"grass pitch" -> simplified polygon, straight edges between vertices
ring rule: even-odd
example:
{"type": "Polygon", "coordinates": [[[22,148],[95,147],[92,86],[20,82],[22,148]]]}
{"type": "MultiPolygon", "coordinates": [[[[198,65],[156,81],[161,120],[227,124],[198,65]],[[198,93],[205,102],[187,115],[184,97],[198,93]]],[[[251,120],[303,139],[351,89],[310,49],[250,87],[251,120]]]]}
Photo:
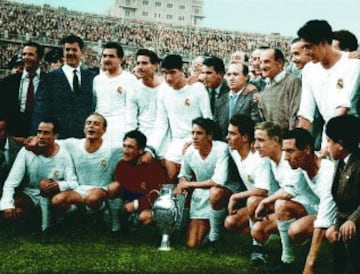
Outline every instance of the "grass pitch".
{"type": "MultiPolygon", "coordinates": [[[[268,254],[268,262],[266,266],[255,267],[250,264],[249,257],[251,250],[251,240],[249,235],[237,235],[226,232],[218,250],[214,252],[207,250],[189,250],[184,243],[184,237],[178,237],[172,241],[172,251],[159,251],[160,236],[154,226],[142,227],[137,231],[123,235],[112,235],[107,227],[100,223],[89,222],[77,217],[77,220],[67,220],[66,225],[60,228],[48,241],[44,241],[38,231],[39,224],[8,224],[0,223],[0,273],[66,273],[71,274],[84,273],[125,273],[140,274],[155,273],[170,274],[174,273],[193,274],[207,274],[212,273],[223,274],[267,274],[279,261],[281,248],[279,238],[273,238],[266,247],[268,254]]],[[[329,244],[325,243],[322,248],[316,273],[321,274],[331,273],[330,250],[329,244]]],[[[297,247],[297,264],[300,274],[308,249],[309,245],[297,247]]],[[[293,274],[291,273],[278,273],[282,274],[293,274]]]]}

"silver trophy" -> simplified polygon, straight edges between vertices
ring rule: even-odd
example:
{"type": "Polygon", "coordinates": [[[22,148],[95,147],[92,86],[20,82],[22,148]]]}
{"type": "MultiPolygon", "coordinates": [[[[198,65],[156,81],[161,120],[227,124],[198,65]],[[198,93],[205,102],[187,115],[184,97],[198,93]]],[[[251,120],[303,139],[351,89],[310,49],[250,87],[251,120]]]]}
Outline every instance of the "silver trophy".
{"type": "Polygon", "coordinates": [[[164,251],[171,250],[170,245],[170,236],[176,228],[180,227],[184,207],[185,199],[185,195],[175,195],[173,192],[175,185],[171,184],[165,184],[160,186],[160,191],[156,190],[152,190],[151,192],[156,192],[159,196],[155,201],[152,208],[153,218],[157,227],[161,231],[162,237],[161,244],[159,250],[164,251]]]}

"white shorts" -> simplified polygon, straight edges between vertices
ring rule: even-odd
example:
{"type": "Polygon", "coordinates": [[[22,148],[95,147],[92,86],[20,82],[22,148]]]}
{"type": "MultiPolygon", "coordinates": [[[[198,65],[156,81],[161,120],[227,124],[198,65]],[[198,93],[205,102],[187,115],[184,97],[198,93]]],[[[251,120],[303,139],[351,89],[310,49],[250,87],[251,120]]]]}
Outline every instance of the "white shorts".
{"type": "Polygon", "coordinates": [[[36,207],[38,207],[40,205],[40,201],[41,197],[39,189],[36,189],[26,188],[21,191],[31,199],[35,206],[36,207]]]}
{"type": "Polygon", "coordinates": [[[211,190],[207,189],[196,188],[193,192],[191,197],[190,212],[190,219],[209,219],[210,206],[209,197],[210,191],[211,190]]]}
{"type": "Polygon", "coordinates": [[[86,185],[81,185],[79,186],[72,191],[74,191],[80,194],[82,197],[83,198],[87,197],[89,192],[90,191],[94,189],[98,189],[98,188],[102,189],[107,192],[108,191],[108,187],[106,186],[102,186],[86,185]]]}

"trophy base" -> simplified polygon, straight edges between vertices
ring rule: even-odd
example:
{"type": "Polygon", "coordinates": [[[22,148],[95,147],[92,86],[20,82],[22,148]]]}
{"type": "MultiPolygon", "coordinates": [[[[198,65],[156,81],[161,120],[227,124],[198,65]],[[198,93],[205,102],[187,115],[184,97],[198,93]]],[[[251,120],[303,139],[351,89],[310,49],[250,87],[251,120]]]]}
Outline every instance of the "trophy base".
{"type": "Polygon", "coordinates": [[[169,251],[171,250],[169,236],[168,234],[163,234],[162,237],[161,244],[158,250],[163,251],[169,251]]]}

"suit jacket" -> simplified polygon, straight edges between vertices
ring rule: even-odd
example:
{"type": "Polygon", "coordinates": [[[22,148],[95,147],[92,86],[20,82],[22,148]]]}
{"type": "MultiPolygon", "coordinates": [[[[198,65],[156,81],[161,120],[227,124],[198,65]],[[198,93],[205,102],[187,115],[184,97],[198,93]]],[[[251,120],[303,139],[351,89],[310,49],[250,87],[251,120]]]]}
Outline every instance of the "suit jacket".
{"type": "MultiPolygon", "coordinates": [[[[31,124],[32,114],[30,113],[20,112],[19,92],[21,81],[22,74],[15,73],[8,76],[3,79],[0,84],[0,115],[6,119],[7,123],[7,127],[9,135],[21,137],[26,137],[30,135],[31,131],[31,124]]],[[[42,73],[39,78],[43,77],[42,73]]]]}
{"type": "Polygon", "coordinates": [[[34,109],[33,121],[32,126],[35,133],[39,122],[45,117],[55,117],[59,123],[59,138],[68,138],[70,137],[81,138],[85,137],[83,131],[85,120],[94,110],[94,102],[92,85],[95,74],[89,70],[81,68],[81,79],[80,92],[74,93],[69,82],[68,81],[62,68],[60,68],[47,74],[40,83],[39,90],[36,95],[34,109]]]}
{"type": "MultiPolygon", "coordinates": [[[[352,153],[343,171],[339,176],[335,176],[332,188],[332,193],[337,206],[337,219],[336,224],[339,226],[347,220],[352,220],[360,228],[360,151],[359,149],[352,153]]],[[[338,169],[339,161],[338,161],[335,168],[338,169]]]]}
{"type": "MultiPolygon", "coordinates": [[[[237,99],[234,110],[234,114],[243,114],[247,115],[256,123],[262,121],[257,105],[257,103],[253,99],[253,94],[256,92],[250,92],[246,94],[241,93],[237,99]]],[[[230,119],[229,114],[229,92],[219,97],[215,104],[215,109],[214,118],[220,130],[221,136],[224,141],[226,138],[228,128],[230,119]]]]}

